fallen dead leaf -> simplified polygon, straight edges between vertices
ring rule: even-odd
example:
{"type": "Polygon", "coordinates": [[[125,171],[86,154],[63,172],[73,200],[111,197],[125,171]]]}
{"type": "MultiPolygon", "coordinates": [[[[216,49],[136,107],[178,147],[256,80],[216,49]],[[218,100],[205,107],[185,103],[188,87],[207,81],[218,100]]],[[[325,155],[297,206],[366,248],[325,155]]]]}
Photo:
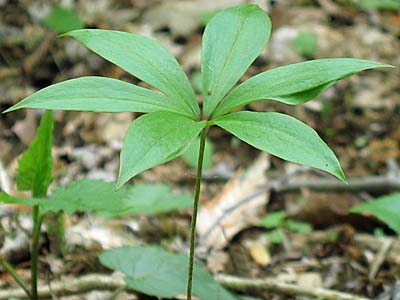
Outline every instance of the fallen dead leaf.
{"type": "Polygon", "coordinates": [[[266,153],[262,153],[248,169],[244,173],[239,171],[225,186],[221,192],[212,200],[203,204],[199,211],[197,231],[199,235],[201,244],[209,248],[220,249],[226,246],[226,245],[235,234],[252,225],[258,224],[260,215],[263,214],[265,205],[268,200],[269,192],[257,192],[257,188],[265,184],[267,180],[265,172],[269,167],[269,157],[266,153]]]}

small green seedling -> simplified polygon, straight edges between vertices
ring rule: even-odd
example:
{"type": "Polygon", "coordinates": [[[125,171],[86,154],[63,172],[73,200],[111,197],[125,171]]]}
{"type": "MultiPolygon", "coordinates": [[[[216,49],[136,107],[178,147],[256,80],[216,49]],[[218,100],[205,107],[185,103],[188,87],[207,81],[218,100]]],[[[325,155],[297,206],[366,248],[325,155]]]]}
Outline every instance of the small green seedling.
{"type": "MultiPolygon", "coordinates": [[[[51,112],[46,112],[43,116],[36,137],[32,142],[29,147],[24,153],[18,163],[17,178],[17,187],[19,191],[31,191],[33,198],[42,198],[46,197],[49,186],[52,180],[52,158],[51,154],[52,150],[54,121],[51,112]]],[[[14,278],[19,285],[26,293],[31,300],[38,300],[37,287],[39,248],[39,242],[41,225],[43,221],[43,217],[40,212],[40,208],[38,204],[33,204],[32,217],[33,221],[33,225],[31,241],[31,284],[30,289],[9,264],[0,257],[0,263],[14,278]]],[[[1,201],[9,195],[1,192],[0,197],[1,201]]]]}
{"type": "Polygon", "coordinates": [[[284,232],[283,234],[282,230],[287,230],[304,234],[310,233],[312,231],[312,227],[309,223],[305,222],[288,219],[285,211],[275,211],[277,212],[268,213],[265,217],[261,219],[261,225],[269,229],[273,230],[267,233],[267,237],[270,242],[275,244],[279,244],[283,242],[284,232]]]}
{"type": "Polygon", "coordinates": [[[271,23],[267,14],[256,5],[242,5],[218,12],[207,24],[202,40],[202,74],[203,104],[200,108],[188,79],[177,62],[164,47],[149,38],[131,33],[107,30],[89,29],[76,30],[65,34],[78,40],[93,51],[156,89],[156,91],[114,79],[92,76],[77,78],[58,83],[37,92],[10,108],[6,112],[24,108],[56,109],[101,112],[137,112],[146,113],[135,120],[127,131],[120,157],[120,170],[116,187],[120,188],[133,177],[147,169],[171,160],[183,154],[189,145],[200,135],[197,173],[191,230],[187,298],[192,299],[192,275],[194,259],[195,230],[207,130],[212,126],[219,126],[254,147],[289,161],[321,169],[332,174],[341,180],[347,181],[336,156],[314,130],[297,119],[281,113],[267,112],[234,111],[252,102],[263,100],[273,100],[292,105],[302,104],[314,98],[337,81],[364,70],[392,66],[364,60],[348,58],[338,58],[314,60],[285,66],[263,72],[236,86],[237,82],[264,48],[270,36],[271,23]]]}
{"type": "Polygon", "coordinates": [[[350,212],[362,214],[372,215],[376,217],[380,220],[388,225],[391,229],[395,231],[398,236],[400,236],[400,193],[395,193],[383,196],[382,196],[375,199],[354,207],[353,207],[350,212]]]}
{"type": "MultiPolygon", "coordinates": [[[[49,186],[52,180],[52,162],[53,120],[51,111],[47,111],[43,116],[36,137],[19,161],[17,176],[17,186],[19,191],[32,191],[32,198],[22,198],[9,195],[4,192],[0,192],[0,203],[17,204],[33,207],[33,226],[31,252],[31,286],[29,287],[6,260],[0,256],[0,265],[11,274],[30,299],[34,300],[38,299],[37,288],[39,239],[42,222],[53,214],[63,212],[70,214],[77,212],[92,212],[105,217],[113,217],[138,214],[150,215],[168,212],[179,208],[190,207],[192,197],[188,194],[177,195],[172,193],[170,187],[164,185],[144,184],[124,187],[116,191],[113,183],[96,180],[85,179],[71,182],[66,186],[55,188],[50,197],[46,197],[49,186]]],[[[0,248],[5,235],[0,223],[0,248]]],[[[56,242],[64,241],[63,231],[56,231],[61,235],[56,242]]],[[[53,222],[47,227],[55,227],[53,222]]]]}
{"type": "Polygon", "coordinates": [[[71,9],[65,8],[61,6],[54,6],[49,16],[44,20],[44,24],[49,28],[60,34],[60,33],[64,33],[72,30],[83,29],[84,25],[75,11],[71,9]]]}
{"type": "Polygon", "coordinates": [[[308,59],[314,58],[317,50],[317,38],[314,34],[306,32],[300,32],[294,41],[293,44],[295,48],[298,52],[299,54],[308,59]]]}

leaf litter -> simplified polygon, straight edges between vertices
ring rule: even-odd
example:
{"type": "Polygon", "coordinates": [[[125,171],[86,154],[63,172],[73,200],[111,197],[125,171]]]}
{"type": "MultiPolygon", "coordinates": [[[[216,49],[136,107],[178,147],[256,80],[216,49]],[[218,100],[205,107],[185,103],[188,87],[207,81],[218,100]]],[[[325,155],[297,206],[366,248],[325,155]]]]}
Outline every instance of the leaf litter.
{"type": "MultiPolygon", "coordinates": [[[[209,265],[210,271],[221,270],[236,273],[241,268],[232,266],[232,249],[241,249],[244,254],[239,264],[250,265],[257,276],[274,275],[287,281],[324,286],[374,297],[386,290],[394,291],[393,276],[399,272],[400,252],[396,241],[374,279],[368,279],[368,266],[379,251],[380,240],[364,232],[368,226],[351,231],[343,228],[329,229],[331,225],[339,225],[337,219],[330,223],[324,217],[317,222],[313,218],[298,214],[293,216],[316,225],[317,229],[307,236],[283,230],[283,236],[290,242],[287,246],[265,244],[262,238],[267,230],[258,228],[257,223],[264,210],[275,211],[303,201],[299,198],[309,199],[310,205],[315,205],[317,214],[321,211],[316,198],[305,190],[298,194],[263,194],[258,204],[248,208],[254,216],[250,223],[239,215],[228,215],[235,230],[227,228],[228,235],[209,246],[216,246],[214,263],[209,265]],[[266,262],[265,253],[269,254],[268,273],[259,262],[266,262]],[[218,262],[222,267],[214,269],[218,262]]],[[[399,136],[398,131],[397,70],[391,74],[376,72],[372,77],[351,79],[334,88],[334,93],[326,93],[321,96],[319,109],[295,108],[294,112],[321,128],[330,127],[330,132],[321,132],[344,158],[344,168],[354,175],[383,174],[387,171],[386,152],[398,162],[399,136]],[[354,137],[364,138],[367,142],[355,145],[354,137]],[[377,87],[374,82],[383,83],[377,87]]],[[[355,10],[338,1],[340,9],[354,25],[341,24],[332,13],[323,8],[303,5],[302,1],[295,1],[295,5],[282,1],[269,9],[278,27],[273,35],[270,47],[250,71],[255,73],[284,63],[302,61],[302,55],[292,48],[292,42],[301,31],[315,33],[317,44],[316,57],[349,55],[399,64],[398,19],[396,13],[385,11],[355,10]],[[279,27],[279,22],[288,25],[286,31],[279,27]]],[[[60,137],[56,142],[55,172],[61,176],[52,184],[57,187],[60,181],[82,178],[105,169],[107,179],[116,178],[120,134],[133,116],[129,115],[113,120],[93,114],[63,113],[56,115],[56,129],[60,137]],[[88,142],[93,143],[87,149],[76,153],[88,142]],[[87,121],[71,122],[71,118],[76,118],[87,121]],[[112,149],[101,154],[104,148],[112,149]]],[[[14,14],[33,15],[33,8],[20,4],[14,12],[7,7],[0,14],[6,15],[6,25],[15,29],[5,42],[0,43],[0,50],[8,49],[11,57],[0,62],[9,72],[2,77],[0,105],[4,109],[37,89],[52,82],[82,74],[96,72],[106,75],[111,72],[121,79],[129,78],[124,74],[112,71],[87,52],[87,60],[70,69],[64,50],[68,43],[60,40],[41,58],[40,69],[27,75],[29,81],[19,76],[10,62],[23,61],[26,56],[35,52],[44,30],[35,20],[22,25],[10,20],[14,14]],[[17,74],[10,78],[7,74],[17,74]]],[[[80,15],[85,23],[115,29],[140,28],[165,41],[167,45],[183,56],[198,46],[201,23],[188,11],[185,17],[192,24],[177,27],[175,18],[156,19],[168,5],[181,5],[179,1],[169,4],[150,1],[130,9],[124,0],[116,7],[108,0],[93,13],[88,9],[82,9],[80,15]]],[[[130,243],[141,243],[143,237],[137,237],[144,224],[153,224],[147,232],[153,240],[166,244],[167,248],[184,251],[187,231],[178,229],[188,224],[187,214],[185,210],[172,214],[163,214],[159,217],[142,217],[126,218],[113,224],[107,221],[93,231],[97,237],[92,239],[103,248],[130,243]],[[104,236],[111,236],[115,241],[104,241],[104,236]],[[109,226],[119,231],[109,233],[109,226]]],[[[216,196],[214,192],[224,185],[224,181],[206,183],[202,209],[216,207],[223,204],[230,193],[234,204],[240,202],[239,191],[245,193],[243,186],[251,192],[257,187],[284,170],[282,161],[272,158],[270,167],[257,163],[260,173],[252,180],[241,182],[235,177],[227,184],[223,194],[216,196]]],[[[16,116],[2,115],[0,119],[0,158],[8,168],[10,177],[15,178],[12,162],[22,150],[21,143],[30,139],[29,131],[32,127],[32,117],[23,112],[18,115],[22,129],[12,129],[16,116]]],[[[146,180],[174,184],[174,190],[187,191],[193,183],[193,176],[188,180],[186,175],[195,173],[181,159],[149,171],[138,182],[146,180]],[[165,174],[171,174],[167,181],[165,174]]],[[[215,132],[216,157],[223,155],[233,169],[240,166],[250,171],[256,153],[240,144],[235,152],[225,151],[224,144],[235,143],[230,138],[215,132]]],[[[322,202],[331,204],[330,211],[340,211],[340,203],[348,204],[352,201],[363,201],[365,195],[327,194],[319,196],[322,202]]],[[[91,241],[90,234],[84,231],[103,219],[92,216],[83,217],[73,216],[68,222],[71,229],[78,225],[75,230],[91,241]]],[[[276,103],[250,104],[250,108],[284,111],[290,109],[276,103]]],[[[198,66],[195,60],[186,64],[192,73],[198,66]]],[[[87,1],[78,1],[78,8],[90,7],[87,1]]],[[[375,224],[376,220],[366,218],[363,224],[375,224]]],[[[392,235],[391,230],[380,225],[386,234],[392,235]]],[[[1,287],[8,285],[8,279],[2,280],[1,287]]],[[[18,232],[18,219],[12,226],[18,232]]],[[[17,211],[23,216],[24,212],[18,206],[17,211]]],[[[185,12],[185,7],[173,12],[185,12]]],[[[221,235],[221,228],[214,227],[221,235]]],[[[208,222],[200,222],[207,228],[208,222]]],[[[196,17],[202,12],[194,11],[196,17]]],[[[0,34],[7,30],[1,27],[0,34]]],[[[219,218],[217,213],[211,220],[219,218]]],[[[315,179],[306,174],[306,178],[315,179]]]]}

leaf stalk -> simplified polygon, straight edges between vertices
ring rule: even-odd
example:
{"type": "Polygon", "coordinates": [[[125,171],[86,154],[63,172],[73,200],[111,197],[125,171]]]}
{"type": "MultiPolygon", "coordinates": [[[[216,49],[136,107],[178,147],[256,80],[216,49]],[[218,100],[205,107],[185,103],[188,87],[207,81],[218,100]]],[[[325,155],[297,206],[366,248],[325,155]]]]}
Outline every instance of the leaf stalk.
{"type": "Polygon", "coordinates": [[[206,135],[208,127],[206,126],[201,132],[200,137],[200,141],[198,161],[196,181],[195,188],[195,193],[193,207],[192,217],[191,222],[190,245],[190,249],[188,271],[187,294],[187,300],[191,300],[192,298],[193,269],[194,265],[194,252],[195,248],[196,228],[197,216],[199,201],[202,177],[203,162],[204,158],[204,154],[206,135]]]}
{"type": "Polygon", "coordinates": [[[33,212],[32,214],[34,226],[33,224],[31,251],[31,300],[38,300],[38,287],[37,283],[38,273],[38,268],[39,246],[39,242],[42,220],[43,222],[43,217],[40,213],[40,209],[38,205],[33,206],[33,212]]]}

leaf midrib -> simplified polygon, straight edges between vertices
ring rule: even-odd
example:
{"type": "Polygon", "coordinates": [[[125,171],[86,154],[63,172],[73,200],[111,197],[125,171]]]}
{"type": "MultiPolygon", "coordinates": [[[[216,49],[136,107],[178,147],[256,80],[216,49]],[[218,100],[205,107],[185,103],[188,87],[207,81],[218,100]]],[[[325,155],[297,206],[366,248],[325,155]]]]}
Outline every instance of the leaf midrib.
{"type": "MultiPolygon", "coordinates": [[[[231,120],[228,122],[241,123],[251,123],[257,125],[261,123],[253,120],[239,121],[235,120],[231,120]]],[[[283,141],[287,144],[290,145],[291,143],[281,135],[274,133],[274,134],[277,138],[282,140],[283,141]]],[[[279,132],[280,127],[276,125],[275,126],[272,122],[269,124],[269,128],[270,126],[273,131],[275,127],[275,130],[279,132]],[[278,130],[276,129],[277,127],[278,129],[278,130]]],[[[309,151],[309,148],[306,146],[300,144],[296,146],[302,148],[305,152],[309,151]]],[[[322,156],[327,160],[330,161],[332,159],[326,156],[326,152],[324,151],[322,156]]],[[[255,143],[251,143],[246,141],[246,143],[247,143],[257,148],[259,147],[255,146],[255,143]]],[[[273,154],[273,155],[278,156],[277,154],[273,154]]],[[[273,143],[270,143],[270,145],[273,145],[273,143]]],[[[289,128],[287,127],[287,129],[291,129],[289,128]]],[[[312,133],[316,134],[315,132],[312,133]]],[[[247,141],[247,136],[246,139],[247,141]]]]}
{"type": "MultiPolygon", "coordinates": [[[[217,107],[218,111],[223,111],[227,110],[229,111],[243,105],[240,103],[232,107],[228,104],[235,99],[242,99],[248,92],[249,87],[241,88],[244,85],[250,80],[254,80],[254,84],[261,80],[256,77],[261,77],[262,73],[271,72],[276,69],[274,68],[258,74],[237,86],[232,89],[230,93],[226,95],[217,107]],[[230,95],[237,90],[241,91],[236,94],[234,98],[230,95]]],[[[308,90],[316,88],[327,83],[327,81],[321,79],[315,84],[305,90],[287,92],[284,94],[279,93],[279,88],[284,85],[284,83],[276,84],[271,86],[270,88],[277,89],[278,91],[269,95],[265,92],[259,97],[248,97],[252,99],[248,101],[253,101],[269,99],[271,97],[281,97],[294,94],[308,90]]],[[[335,77],[331,82],[335,82],[339,80],[350,76],[355,73],[363,70],[367,70],[373,68],[372,66],[368,67],[365,67],[356,71],[348,72],[343,75],[335,77]]],[[[331,67],[323,66],[322,71],[329,70],[331,67]]],[[[284,65],[276,68],[283,68],[289,65],[284,65]]],[[[227,113],[223,112],[222,114],[227,113]]]]}
{"type": "MultiPolygon", "coordinates": [[[[176,107],[171,107],[167,105],[158,103],[156,104],[142,100],[137,100],[128,98],[110,97],[91,96],[85,97],[80,97],[76,96],[78,97],[71,97],[67,98],[62,96],[62,100],[70,100],[89,99],[95,99],[93,100],[100,99],[104,99],[117,100],[129,102],[133,103],[137,102],[154,106],[158,106],[164,108],[174,109],[174,111],[175,112],[179,113],[176,109],[175,111],[176,107]]],[[[41,98],[46,100],[42,101],[44,102],[48,102],[61,101],[59,100],[54,100],[54,98],[41,98]]],[[[137,97],[141,97],[143,96],[139,96],[137,97]]]]}
{"type": "MultiPolygon", "coordinates": [[[[170,140],[170,138],[167,138],[167,135],[161,135],[163,136],[159,139],[158,139],[153,143],[150,146],[143,157],[143,160],[147,160],[145,159],[150,155],[152,151],[155,147],[156,145],[165,144],[163,141],[167,140],[167,144],[168,144],[168,140],[170,140]]],[[[171,150],[165,159],[166,160],[163,159],[161,163],[162,163],[169,159],[171,156],[172,155],[184,147],[186,145],[182,145],[178,147],[174,147],[174,149],[171,149],[171,150]]]]}
{"type": "MultiPolygon", "coordinates": [[[[166,82],[168,86],[182,99],[185,104],[186,107],[189,108],[190,112],[197,116],[197,115],[187,103],[184,99],[185,99],[184,95],[181,94],[181,90],[176,88],[170,81],[168,77],[163,72],[159,72],[157,71],[157,67],[150,61],[138,53],[133,51],[134,52],[129,51],[131,50],[125,46],[117,41],[117,42],[121,48],[122,48],[129,53],[134,56],[135,55],[147,63],[152,69],[152,73],[161,75],[162,76],[164,80],[164,85],[166,82]]],[[[162,92],[166,97],[170,98],[165,92],[161,91],[159,92],[162,92]]],[[[136,75],[132,74],[133,75],[136,77],[136,75]]]]}
{"type": "MultiPolygon", "coordinates": [[[[231,47],[230,47],[226,60],[225,60],[223,65],[221,71],[218,73],[217,78],[215,81],[214,88],[220,81],[220,79],[225,70],[225,69],[228,64],[228,62],[232,56],[233,50],[239,38],[240,34],[240,32],[246,22],[247,22],[248,17],[247,15],[244,19],[240,19],[240,24],[239,28],[236,33],[235,36],[234,40],[231,47]]],[[[210,112],[210,115],[212,115],[218,105],[214,105],[216,106],[212,109],[214,110],[210,112]]],[[[223,98],[229,91],[228,91],[221,97],[223,98]]]]}

